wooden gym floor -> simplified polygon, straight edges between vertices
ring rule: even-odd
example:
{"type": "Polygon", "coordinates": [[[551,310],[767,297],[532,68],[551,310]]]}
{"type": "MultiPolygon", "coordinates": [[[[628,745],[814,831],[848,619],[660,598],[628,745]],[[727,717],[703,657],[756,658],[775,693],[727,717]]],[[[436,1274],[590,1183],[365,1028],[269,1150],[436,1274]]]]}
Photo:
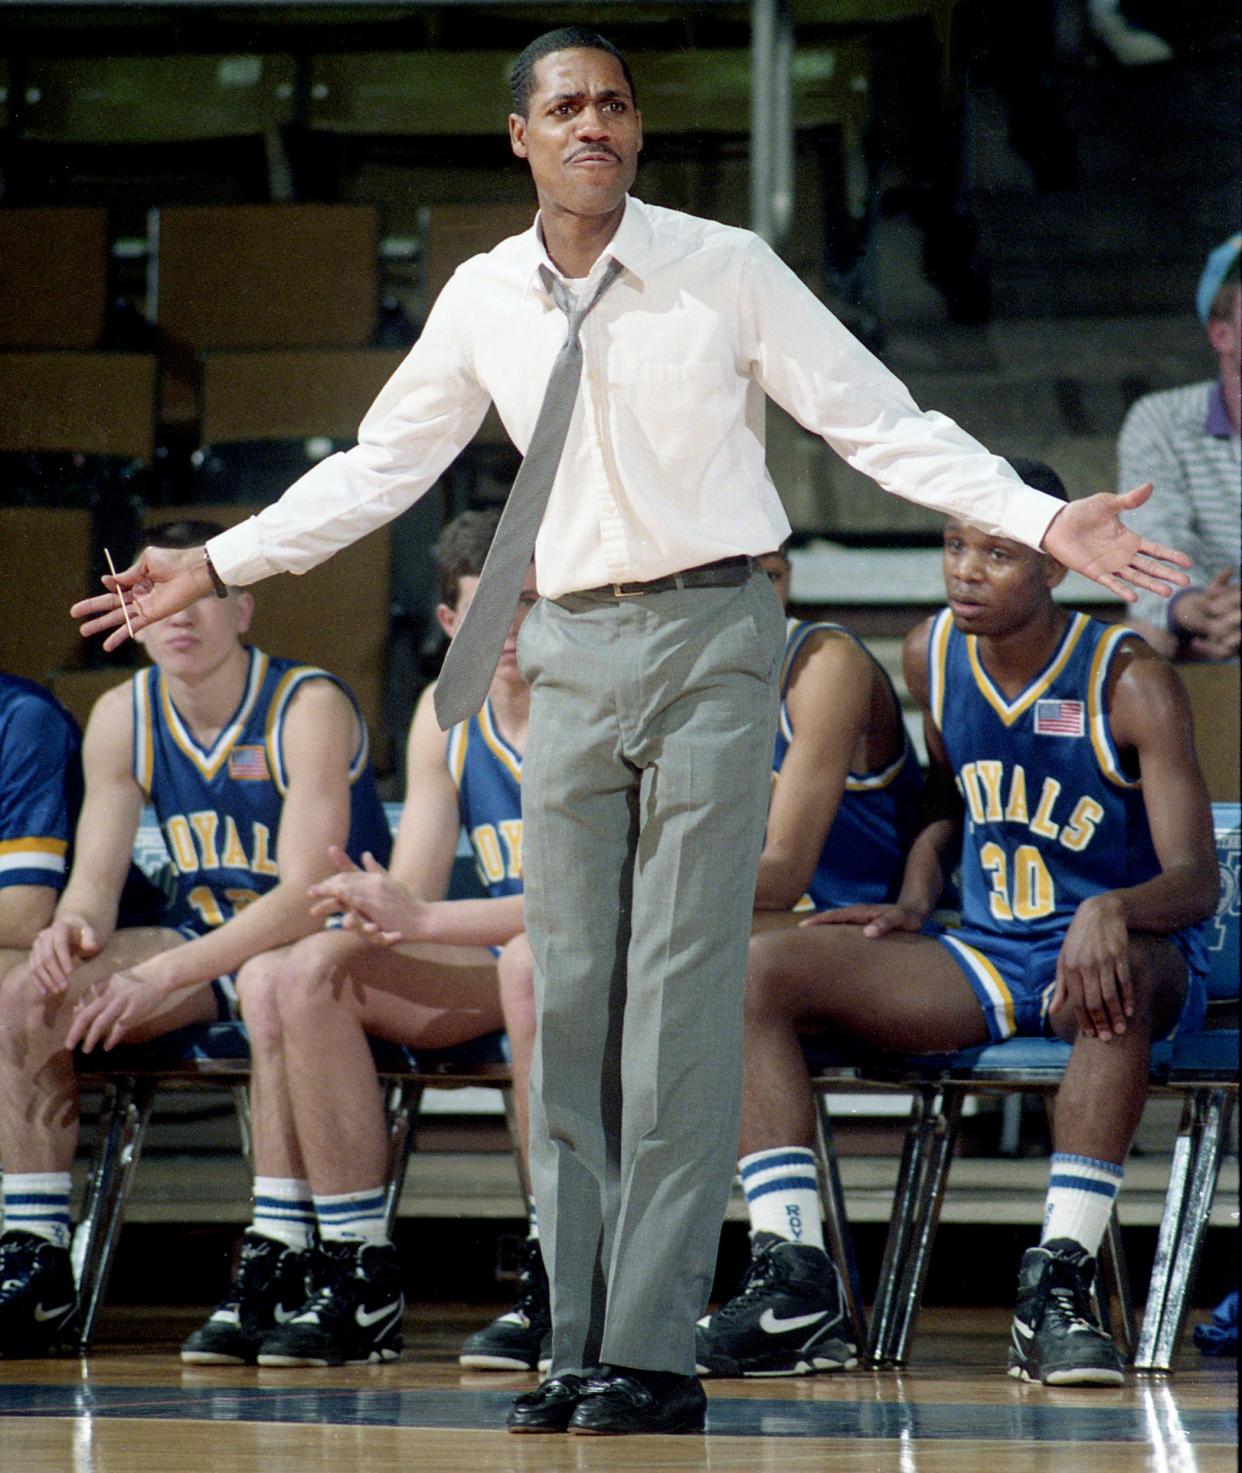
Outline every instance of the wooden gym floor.
{"type": "Polygon", "coordinates": [[[102,1340],[87,1360],[0,1361],[0,1468],[27,1473],[391,1473],[584,1473],[596,1470],[710,1470],[715,1473],[880,1473],[1220,1473],[1237,1468],[1237,1361],[1203,1358],[1187,1341],[1172,1377],[1131,1377],[1122,1389],[1055,1389],[1021,1385],[1002,1374],[1010,1316],[1003,1310],[929,1309],[919,1321],[912,1365],[900,1372],[856,1372],[791,1380],[711,1382],[707,1436],[615,1439],[505,1434],[502,1423],[511,1396],[536,1384],[531,1376],[461,1372],[454,1359],[462,1337],[487,1319],[485,1310],[439,1307],[409,1312],[406,1358],[394,1366],[315,1371],[181,1366],[177,1344],[203,1318],[202,1310],[112,1310],[105,1320],[102,1340]]]}

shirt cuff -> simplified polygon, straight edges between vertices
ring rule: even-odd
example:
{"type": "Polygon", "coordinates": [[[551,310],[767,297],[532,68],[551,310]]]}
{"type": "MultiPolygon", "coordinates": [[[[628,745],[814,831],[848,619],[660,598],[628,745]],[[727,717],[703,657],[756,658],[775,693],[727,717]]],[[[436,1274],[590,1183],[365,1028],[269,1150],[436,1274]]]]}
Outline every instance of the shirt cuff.
{"type": "Polygon", "coordinates": [[[1023,485],[1025,495],[1011,496],[1004,510],[1004,526],[1002,535],[1023,543],[1041,552],[1043,539],[1056,514],[1065,508],[1066,503],[1056,498],[1023,485]]]}
{"type": "Polygon", "coordinates": [[[251,517],[211,538],[205,544],[212,563],[223,582],[231,586],[240,587],[257,582],[281,570],[271,565],[262,552],[255,518],[251,517]]]}

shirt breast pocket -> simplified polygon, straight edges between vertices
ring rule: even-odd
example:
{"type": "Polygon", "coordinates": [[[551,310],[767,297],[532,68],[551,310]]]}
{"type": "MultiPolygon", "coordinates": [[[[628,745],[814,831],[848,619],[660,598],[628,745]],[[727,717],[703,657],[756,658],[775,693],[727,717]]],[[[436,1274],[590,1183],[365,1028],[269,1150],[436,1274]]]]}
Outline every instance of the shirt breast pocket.
{"type": "Polygon", "coordinates": [[[744,415],[745,385],[731,368],[718,363],[643,364],[630,373],[614,373],[610,385],[621,432],[647,444],[657,461],[708,461],[744,415]]]}

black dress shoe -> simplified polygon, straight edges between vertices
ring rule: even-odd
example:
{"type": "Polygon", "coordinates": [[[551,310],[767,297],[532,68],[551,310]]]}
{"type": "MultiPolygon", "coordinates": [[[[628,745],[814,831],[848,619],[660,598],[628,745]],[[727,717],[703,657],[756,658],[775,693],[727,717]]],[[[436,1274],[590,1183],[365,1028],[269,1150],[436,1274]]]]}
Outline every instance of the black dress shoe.
{"type": "Polygon", "coordinates": [[[507,1419],[508,1430],[517,1433],[565,1432],[587,1383],[584,1378],[570,1374],[547,1379],[533,1391],[519,1396],[514,1402],[507,1419]]]}
{"type": "Polygon", "coordinates": [[[654,1390],[633,1375],[615,1373],[586,1382],[568,1425],[571,1432],[581,1434],[700,1433],[704,1430],[706,1397],[696,1376],[676,1377],[666,1389],[654,1390]]]}

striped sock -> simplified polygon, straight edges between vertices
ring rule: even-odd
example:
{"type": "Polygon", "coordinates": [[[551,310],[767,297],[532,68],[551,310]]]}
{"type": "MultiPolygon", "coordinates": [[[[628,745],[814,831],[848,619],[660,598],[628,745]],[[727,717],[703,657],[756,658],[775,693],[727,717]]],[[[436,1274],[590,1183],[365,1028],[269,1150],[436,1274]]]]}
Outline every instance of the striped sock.
{"type": "Polygon", "coordinates": [[[256,1177],[254,1181],[254,1211],[252,1230],[265,1237],[282,1243],[294,1250],[303,1250],[311,1247],[315,1226],[315,1216],[309,1181],[305,1179],[256,1177]]]}
{"type": "Polygon", "coordinates": [[[2,1183],[4,1232],[19,1230],[37,1235],[62,1248],[69,1248],[71,1233],[69,1206],[71,1182],[70,1172],[20,1173],[5,1172],[2,1183]]]}
{"type": "Polygon", "coordinates": [[[1124,1173],[1122,1165],[1078,1155],[1054,1153],[1051,1158],[1051,1173],[1040,1243],[1067,1238],[1081,1245],[1093,1259],[1097,1255],[1124,1173]]]}
{"type": "Polygon", "coordinates": [[[315,1195],[313,1200],[320,1236],[323,1241],[351,1241],[377,1245],[388,1244],[385,1190],[383,1186],[367,1190],[328,1196],[315,1195]]]}
{"type": "Polygon", "coordinates": [[[752,1237],[761,1232],[773,1234],[785,1240],[823,1249],[824,1244],[818,1192],[815,1153],[808,1148],[787,1147],[756,1152],[739,1161],[739,1172],[749,1211],[752,1237]]]}

